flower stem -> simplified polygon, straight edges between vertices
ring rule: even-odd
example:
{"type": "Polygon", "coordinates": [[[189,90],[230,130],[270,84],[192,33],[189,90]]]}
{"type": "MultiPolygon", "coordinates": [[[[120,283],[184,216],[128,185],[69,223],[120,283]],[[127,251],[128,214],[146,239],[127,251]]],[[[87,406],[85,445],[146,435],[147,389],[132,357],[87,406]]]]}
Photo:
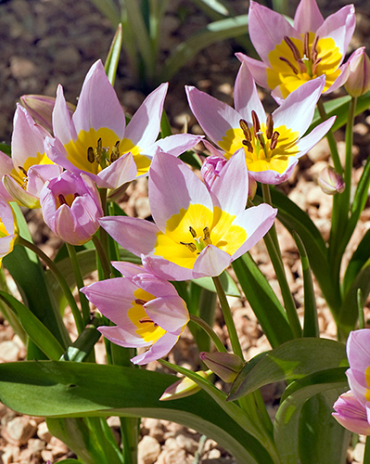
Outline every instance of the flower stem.
{"type": "Polygon", "coordinates": [[[89,303],[86,297],[80,290],[84,285],[83,277],[81,271],[76,251],[74,246],[70,244],[66,243],[67,248],[69,256],[71,260],[72,266],[74,272],[76,283],[77,288],[79,293],[79,298],[81,306],[84,324],[88,324],[90,320],[90,312],[89,303]]]}
{"type": "Polygon", "coordinates": [[[349,108],[346,130],[345,139],[346,146],[345,165],[345,171],[344,175],[345,185],[345,189],[342,195],[343,208],[341,208],[341,212],[343,212],[348,216],[350,202],[352,169],[353,165],[352,153],[353,137],[353,129],[357,99],[356,97],[352,97],[349,108]]]}
{"type": "Polygon", "coordinates": [[[105,279],[109,279],[111,275],[111,267],[108,259],[102,244],[96,234],[92,238],[94,244],[98,255],[99,257],[103,272],[104,278],[105,279]]]}
{"type": "MultiPolygon", "coordinates": [[[[330,149],[335,170],[340,174],[342,175],[343,171],[343,169],[340,160],[336,142],[331,128],[327,133],[326,136],[330,149]]],[[[328,118],[324,105],[321,98],[320,98],[317,104],[318,110],[322,120],[323,121],[327,120],[328,118]]]]}
{"type": "Polygon", "coordinates": [[[242,351],[231,312],[226,296],[219,277],[213,277],[213,281],[218,295],[223,314],[228,331],[231,344],[234,354],[238,355],[244,362],[244,359],[242,351]]]}
{"type": "Polygon", "coordinates": [[[79,334],[83,331],[84,327],[82,316],[70,289],[69,286],[64,277],[54,262],[40,249],[35,245],[27,240],[19,236],[18,239],[18,244],[22,245],[37,254],[48,267],[53,274],[62,289],[69,304],[76,324],[77,330],[79,334]]]}
{"type": "Polygon", "coordinates": [[[217,335],[209,325],[204,320],[199,317],[194,315],[190,315],[190,320],[197,324],[199,326],[206,332],[213,342],[216,348],[219,352],[227,352],[226,348],[225,347],[217,335]]]}

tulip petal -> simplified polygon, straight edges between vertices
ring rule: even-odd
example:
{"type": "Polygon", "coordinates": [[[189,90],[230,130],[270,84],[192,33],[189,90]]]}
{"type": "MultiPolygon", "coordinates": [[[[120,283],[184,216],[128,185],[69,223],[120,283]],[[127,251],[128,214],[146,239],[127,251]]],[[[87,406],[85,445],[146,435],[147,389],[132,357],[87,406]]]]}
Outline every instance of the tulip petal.
{"type": "Polygon", "coordinates": [[[262,61],[251,58],[244,54],[239,52],[234,55],[242,62],[246,64],[256,83],[262,87],[269,88],[267,82],[267,74],[266,70],[268,66],[262,61]]]}
{"type": "Polygon", "coordinates": [[[42,189],[47,181],[59,176],[62,173],[63,169],[61,166],[54,164],[47,164],[43,165],[37,165],[31,166],[28,172],[28,176],[27,189],[28,193],[32,194],[39,197],[42,189]]]}
{"type": "Polygon", "coordinates": [[[332,414],[335,418],[342,426],[355,433],[370,435],[370,425],[367,417],[368,409],[359,403],[351,391],[348,391],[340,396],[333,406],[333,407],[336,412],[332,414]]]}
{"type": "Polygon", "coordinates": [[[70,113],[65,99],[62,86],[58,85],[55,104],[52,116],[53,127],[53,131],[56,138],[60,141],[62,145],[68,144],[71,140],[77,140],[77,133],[70,113]]]}
{"type": "Polygon", "coordinates": [[[137,265],[132,263],[120,261],[114,261],[116,262],[111,262],[112,266],[118,270],[122,275],[124,277],[130,278],[131,279],[141,272],[145,272],[145,271],[142,266],[137,265]]]}
{"type": "Polygon", "coordinates": [[[133,281],[137,286],[141,288],[145,291],[157,297],[169,297],[175,296],[178,298],[177,292],[173,285],[165,280],[161,279],[157,277],[151,273],[148,273],[142,268],[140,273],[133,277],[133,281]]]}
{"type": "Polygon", "coordinates": [[[360,371],[364,373],[370,364],[370,329],[363,329],[361,330],[352,331],[349,336],[347,342],[347,355],[351,370],[355,370],[360,371]]]}
{"type": "Polygon", "coordinates": [[[129,151],[129,153],[123,155],[115,161],[109,166],[99,172],[96,179],[98,187],[105,187],[113,189],[117,188],[122,185],[135,179],[137,171],[137,167],[134,161],[133,155],[129,151]]]}
{"type": "Polygon", "coordinates": [[[208,245],[200,254],[196,260],[193,270],[193,277],[195,279],[208,276],[213,277],[219,276],[229,265],[232,261],[232,257],[226,252],[212,245],[208,245]]]}
{"type": "Polygon", "coordinates": [[[294,19],[294,27],[300,34],[304,34],[307,32],[316,32],[319,27],[324,23],[324,19],[321,13],[315,0],[301,0],[297,8],[294,19]]]}
{"type": "Polygon", "coordinates": [[[298,157],[302,156],[315,146],[326,134],[330,129],[335,121],[336,117],[334,116],[315,127],[308,135],[304,137],[298,142],[298,146],[300,151],[297,156],[298,157]]]}
{"type": "Polygon", "coordinates": [[[114,327],[105,327],[107,326],[98,327],[98,329],[102,334],[105,337],[117,345],[122,346],[127,348],[136,347],[146,347],[150,346],[150,343],[144,341],[144,339],[138,336],[135,332],[136,328],[133,324],[129,326],[127,324],[124,328],[116,326],[114,327]]]}
{"type": "Polygon", "coordinates": [[[156,275],[161,279],[178,281],[189,280],[193,278],[193,273],[192,269],[185,268],[164,259],[159,256],[149,255],[142,255],[141,257],[143,265],[146,269],[156,275]]]}
{"type": "Polygon", "coordinates": [[[174,296],[169,296],[161,297],[148,301],[144,306],[146,312],[151,319],[155,323],[165,330],[175,334],[180,335],[183,328],[189,320],[189,315],[184,302],[178,295],[174,296]]]}
{"type": "Polygon", "coordinates": [[[176,343],[179,337],[168,332],[160,338],[148,351],[142,354],[138,355],[131,359],[132,362],[136,364],[142,365],[166,356],[176,343]]]}
{"type": "Polygon", "coordinates": [[[252,110],[256,112],[259,120],[262,124],[266,124],[266,115],[260,99],[258,95],[255,83],[251,73],[246,64],[242,62],[242,64],[236,78],[234,90],[234,94],[235,108],[244,119],[248,122],[252,122],[251,114],[252,110]]]}
{"type": "Polygon", "coordinates": [[[161,151],[172,155],[176,157],[188,150],[192,149],[196,145],[203,139],[203,136],[199,136],[190,134],[175,134],[156,141],[149,149],[145,151],[145,155],[152,158],[158,151],[161,151]]]}

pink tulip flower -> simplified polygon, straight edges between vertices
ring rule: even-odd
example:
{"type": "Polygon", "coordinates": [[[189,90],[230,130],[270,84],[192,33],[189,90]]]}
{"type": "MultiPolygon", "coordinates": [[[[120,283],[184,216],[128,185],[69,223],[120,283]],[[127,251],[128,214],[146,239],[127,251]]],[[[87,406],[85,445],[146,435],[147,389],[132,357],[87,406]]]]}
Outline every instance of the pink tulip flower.
{"type": "Polygon", "coordinates": [[[320,76],[325,76],[325,84],[321,92],[329,93],[341,86],[346,81],[346,70],[347,64],[342,65],[348,45],[353,34],[355,26],[355,13],[353,5],[347,5],[331,16],[324,20],[319,10],[315,0],[301,0],[296,11],[293,26],[281,15],[253,1],[250,2],[249,17],[249,31],[251,40],[262,61],[255,60],[241,53],[236,53],[239,59],[247,64],[257,84],[273,91],[273,95],[277,98],[285,98],[304,83],[320,76]]]}
{"type": "Polygon", "coordinates": [[[106,75],[102,62],[98,60],[89,70],[82,87],[76,110],[71,117],[63,93],[63,89],[59,85],[53,116],[53,128],[55,139],[48,139],[51,159],[66,169],[74,173],[84,172],[100,187],[115,189],[139,176],[147,175],[152,158],[158,150],[165,150],[176,156],[194,146],[202,137],[185,134],[167,137],[155,143],[159,133],[164,101],[168,84],[162,84],[147,97],[126,127],[125,115],[115,92],[106,75]]]}
{"type": "Polygon", "coordinates": [[[40,199],[44,220],[51,230],[59,237],[66,242],[73,245],[81,245],[89,241],[98,229],[99,225],[98,220],[103,214],[99,193],[93,181],[87,176],[83,174],[78,175],[65,171],[62,174],[48,182],[44,187],[41,193],[40,199]]]}
{"type": "Polygon", "coordinates": [[[361,47],[354,52],[352,54],[348,60],[348,67],[347,72],[348,76],[347,80],[345,84],[345,88],[349,94],[353,97],[358,97],[366,93],[370,88],[370,60],[365,51],[365,47],[361,47]]]}
{"type": "Polygon", "coordinates": [[[0,266],[3,257],[12,252],[15,242],[18,236],[18,228],[14,213],[11,207],[4,199],[0,197],[0,266]]]}
{"type": "Polygon", "coordinates": [[[240,152],[229,161],[211,187],[210,191],[191,169],[180,160],[166,153],[158,153],[152,163],[149,179],[149,202],[155,224],[138,218],[126,217],[105,217],[100,220],[102,227],[122,246],[141,258],[145,267],[161,278],[171,280],[185,280],[208,276],[218,276],[229,264],[251,248],[254,244],[262,238],[272,225],[277,211],[268,205],[264,204],[245,210],[248,192],[248,175],[244,159],[244,154],[240,152]]]}
{"type": "Polygon", "coordinates": [[[92,303],[108,318],[117,325],[115,326],[99,327],[99,331],[107,338],[114,343],[121,346],[134,348],[149,347],[149,350],[130,359],[133,363],[142,365],[166,356],[178,340],[189,320],[189,315],[185,303],[178,295],[175,289],[169,282],[162,280],[140,267],[133,264],[121,262],[112,262],[113,266],[121,273],[123,277],[97,282],[85,287],[81,290],[92,303]]]}
{"type": "Polygon", "coordinates": [[[366,435],[370,435],[370,424],[368,418],[368,409],[363,406],[356,398],[351,390],[340,396],[333,406],[335,413],[332,413],[333,417],[345,428],[355,433],[366,435]]]}
{"type": "Polygon", "coordinates": [[[39,208],[40,204],[39,199],[41,190],[47,180],[57,176],[63,171],[62,167],[55,164],[47,156],[44,144],[45,138],[50,135],[42,126],[37,125],[24,108],[18,105],[14,117],[12,140],[11,144],[12,154],[11,160],[3,154],[0,154],[0,159],[2,166],[3,183],[9,195],[4,198],[10,201],[14,199],[21,205],[31,208],[39,208]]]}
{"type": "MultiPolygon", "coordinates": [[[[312,121],[316,104],[325,85],[324,78],[318,78],[303,85],[289,96],[272,114],[266,117],[263,107],[258,95],[254,80],[246,65],[242,64],[236,79],[234,92],[235,104],[235,109],[200,91],[193,87],[187,87],[186,90],[190,107],[202,128],[211,141],[224,151],[224,154],[215,148],[211,148],[212,153],[219,156],[225,156],[228,160],[239,150],[243,151],[249,175],[259,182],[267,184],[278,184],[288,179],[300,157],[307,153],[327,132],[334,122],[335,117],[329,119],[319,125],[306,136],[304,135],[312,121]]],[[[207,149],[212,146],[207,144],[207,149]]]]}

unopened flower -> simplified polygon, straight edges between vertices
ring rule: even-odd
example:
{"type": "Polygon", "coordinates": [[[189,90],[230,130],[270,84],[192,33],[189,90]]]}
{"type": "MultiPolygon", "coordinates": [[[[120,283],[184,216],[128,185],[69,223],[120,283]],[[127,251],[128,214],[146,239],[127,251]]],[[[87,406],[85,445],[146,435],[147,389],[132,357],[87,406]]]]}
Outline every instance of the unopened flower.
{"type": "Polygon", "coordinates": [[[14,125],[11,144],[12,158],[12,169],[8,160],[4,159],[7,172],[4,172],[3,183],[9,194],[13,198],[20,204],[29,208],[39,208],[40,204],[39,199],[41,190],[47,180],[57,176],[62,172],[62,167],[55,164],[47,156],[44,144],[45,137],[49,135],[44,128],[36,124],[24,108],[18,105],[14,117],[14,125]]]}
{"type": "Polygon", "coordinates": [[[199,355],[200,358],[210,370],[220,377],[224,382],[229,383],[233,382],[243,367],[243,362],[240,357],[232,353],[228,353],[218,352],[213,353],[201,352],[199,355]]]}
{"type": "Polygon", "coordinates": [[[323,192],[329,195],[334,195],[337,193],[342,193],[345,189],[345,183],[341,175],[335,171],[335,170],[332,166],[328,166],[322,170],[319,175],[318,179],[318,183],[321,188],[323,192]]]}
{"type": "Polygon", "coordinates": [[[347,62],[348,66],[347,73],[348,77],[345,84],[345,88],[349,94],[353,97],[358,97],[366,93],[370,88],[370,60],[365,51],[365,47],[362,47],[353,52],[347,62]]]}
{"type": "Polygon", "coordinates": [[[102,218],[100,222],[103,228],[122,246],[136,255],[141,256],[144,266],[160,277],[169,280],[184,280],[208,276],[217,276],[234,260],[247,251],[265,235],[272,225],[277,211],[268,205],[264,204],[245,210],[247,200],[248,190],[239,186],[247,186],[248,176],[243,153],[236,154],[222,170],[219,177],[214,181],[210,191],[191,169],[180,160],[166,153],[158,153],[152,163],[149,179],[149,199],[150,207],[155,224],[139,218],[114,216],[102,218]]]}
{"type": "Polygon", "coordinates": [[[4,199],[0,197],[0,266],[3,257],[12,252],[16,240],[18,236],[18,228],[14,213],[11,207],[4,199]]]}
{"type": "Polygon", "coordinates": [[[368,418],[368,410],[356,398],[351,390],[340,396],[333,406],[335,413],[332,413],[333,417],[344,427],[352,432],[364,435],[370,435],[370,424],[368,418]]]}
{"type": "Polygon", "coordinates": [[[201,174],[204,182],[208,189],[210,190],[213,184],[217,177],[219,177],[221,171],[227,162],[226,158],[215,155],[213,155],[206,158],[201,168],[201,174]]]}
{"type": "MultiPolygon", "coordinates": [[[[167,388],[159,399],[161,401],[166,401],[178,399],[187,397],[192,395],[196,393],[201,390],[200,386],[188,377],[184,377],[179,380],[171,385],[167,388]]],[[[196,371],[196,373],[205,379],[212,375],[212,371],[208,370],[209,371],[196,371]]]]}
{"type": "Polygon", "coordinates": [[[165,150],[176,156],[197,144],[201,137],[188,134],[181,134],[170,136],[155,142],[158,136],[164,101],[168,84],[162,84],[147,97],[126,127],[125,115],[115,92],[106,75],[102,62],[98,60],[91,68],[86,77],[82,87],[76,110],[71,117],[63,93],[63,89],[59,85],[53,116],[53,130],[55,139],[48,139],[51,158],[66,169],[74,173],[84,172],[101,187],[115,189],[139,176],[147,175],[152,158],[158,150],[165,150]]]}
{"type": "Polygon", "coordinates": [[[40,199],[44,220],[51,230],[59,237],[66,242],[73,245],[81,245],[89,241],[98,229],[99,225],[98,219],[103,215],[99,193],[95,185],[89,177],[83,174],[78,175],[65,171],[62,174],[48,182],[44,187],[41,193],[40,199]]]}
{"type": "Polygon", "coordinates": [[[133,264],[120,262],[112,262],[113,266],[122,273],[123,277],[97,282],[85,287],[81,290],[92,303],[108,318],[117,325],[97,328],[103,335],[115,344],[125,347],[147,347],[149,350],[130,359],[133,363],[143,365],[167,355],[179,338],[189,320],[189,315],[185,303],[178,295],[172,284],[157,277],[140,267],[133,264]]]}
{"type": "Polygon", "coordinates": [[[306,83],[294,92],[267,118],[258,95],[254,81],[245,64],[242,64],[235,83],[235,109],[220,101],[193,87],[186,87],[189,104],[200,125],[210,140],[224,151],[224,155],[228,160],[240,149],[244,153],[249,175],[257,181],[267,184],[278,184],[288,179],[300,157],[307,153],[327,132],[336,118],[331,118],[319,125],[306,136],[304,135],[312,121],[316,104],[321,94],[325,81],[323,77],[306,83]]]}
{"type": "Polygon", "coordinates": [[[315,0],[301,0],[296,11],[293,26],[281,15],[253,1],[250,2],[249,19],[249,31],[251,40],[262,61],[255,60],[241,53],[236,54],[241,61],[246,63],[257,83],[262,86],[273,91],[273,95],[278,98],[285,98],[304,83],[315,79],[320,76],[325,76],[325,83],[322,89],[322,93],[329,93],[341,86],[345,82],[347,64],[342,65],[348,45],[353,34],[355,26],[355,13],[353,4],[345,6],[325,20],[319,10],[315,0]]]}

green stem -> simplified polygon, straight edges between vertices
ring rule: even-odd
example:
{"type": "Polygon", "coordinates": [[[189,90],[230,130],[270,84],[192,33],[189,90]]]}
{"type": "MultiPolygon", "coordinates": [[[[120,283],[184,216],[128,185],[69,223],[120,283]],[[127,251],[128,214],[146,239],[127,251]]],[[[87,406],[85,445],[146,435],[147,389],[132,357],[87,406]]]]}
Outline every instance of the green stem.
{"type": "MultiPolygon", "coordinates": [[[[340,160],[336,142],[333,133],[331,129],[327,132],[326,136],[329,144],[329,145],[335,169],[338,173],[342,175],[343,171],[343,169],[340,160]]],[[[321,98],[320,98],[317,104],[318,110],[322,120],[323,121],[327,120],[328,118],[324,105],[321,98]]]]}
{"type": "Polygon", "coordinates": [[[370,436],[367,436],[366,439],[365,452],[364,457],[363,464],[370,464],[370,436]]]}
{"type": "MultiPolygon", "coordinates": [[[[108,259],[102,244],[98,237],[95,234],[92,238],[94,244],[102,267],[104,278],[105,279],[109,279],[111,275],[111,267],[108,259]]],[[[102,231],[102,227],[100,230],[102,231]]]]}
{"type": "Polygon", "coordinates": [[[227,352],[227,350],[217,335],[213,330],[204,320],[199,317],[194,315],[190,315],[190,320],[192,321],[202,328],[207,334],[213,342],[216,348],[219,352],[227,352]]]}
{"type": "MultiPolygon", "coordinates": [[[[267,184],[261,183],[263,198],[264,202],[271,206],[272,206],[272,201],[270,189],[270,186],[267,184]]],[[[276,249],[278,250],[280,249],[277,235],[275,223],[274,223],[270,229],[269,233],[276,249]]]]}
{"type": "Polygon", "coordinates": [[[345,182],[345,189],[342,195],[342,201],[343,207],[341,208],[341,212],[346,215],[348,220],[348,215],[350,203],[352,173],[353,161],[352,156],[353,134],[353,129],[357,99],[356,97],[352,97],[349,108],[346,130],[345,141],[346,145],[345,166],[344,180],[345,182]]]}
{"type": "Polygon", "coordinates": [[[222,311],[228,331],[231,344],[234,353],[238,356],[244,361],[243,353],[240,344],[231,312],[226,296],[219,277],[213,277],[213,281],[218,295],[222,311]]]}
{"type": "Polygon", "coordinates": [[[89,303],[86,296],[79,290],[84,287],[84,283],[77,255],[75,248],[73,245],[66,243],[67,248],[69,256],[71,260],[72,266],[74,273],[80,301],[82,311],[83,319],[85,325],[89,323],[90,319],[90,312],[89,303]]]}
{"type": "Polygon", "coordinates": [[[27,240],[19,236],[18,239],[18,244],[19,244],[29,249],[39,256],[49,268],[52,273],[57,280],[64,293],[67,300],[69,304],[76,324],[77,330],[79,334],[83,331],[84,327],[82,316],[70,289],[63,275],[60,271],[56,265],[44,252],[35,245],[27,240]]]}

